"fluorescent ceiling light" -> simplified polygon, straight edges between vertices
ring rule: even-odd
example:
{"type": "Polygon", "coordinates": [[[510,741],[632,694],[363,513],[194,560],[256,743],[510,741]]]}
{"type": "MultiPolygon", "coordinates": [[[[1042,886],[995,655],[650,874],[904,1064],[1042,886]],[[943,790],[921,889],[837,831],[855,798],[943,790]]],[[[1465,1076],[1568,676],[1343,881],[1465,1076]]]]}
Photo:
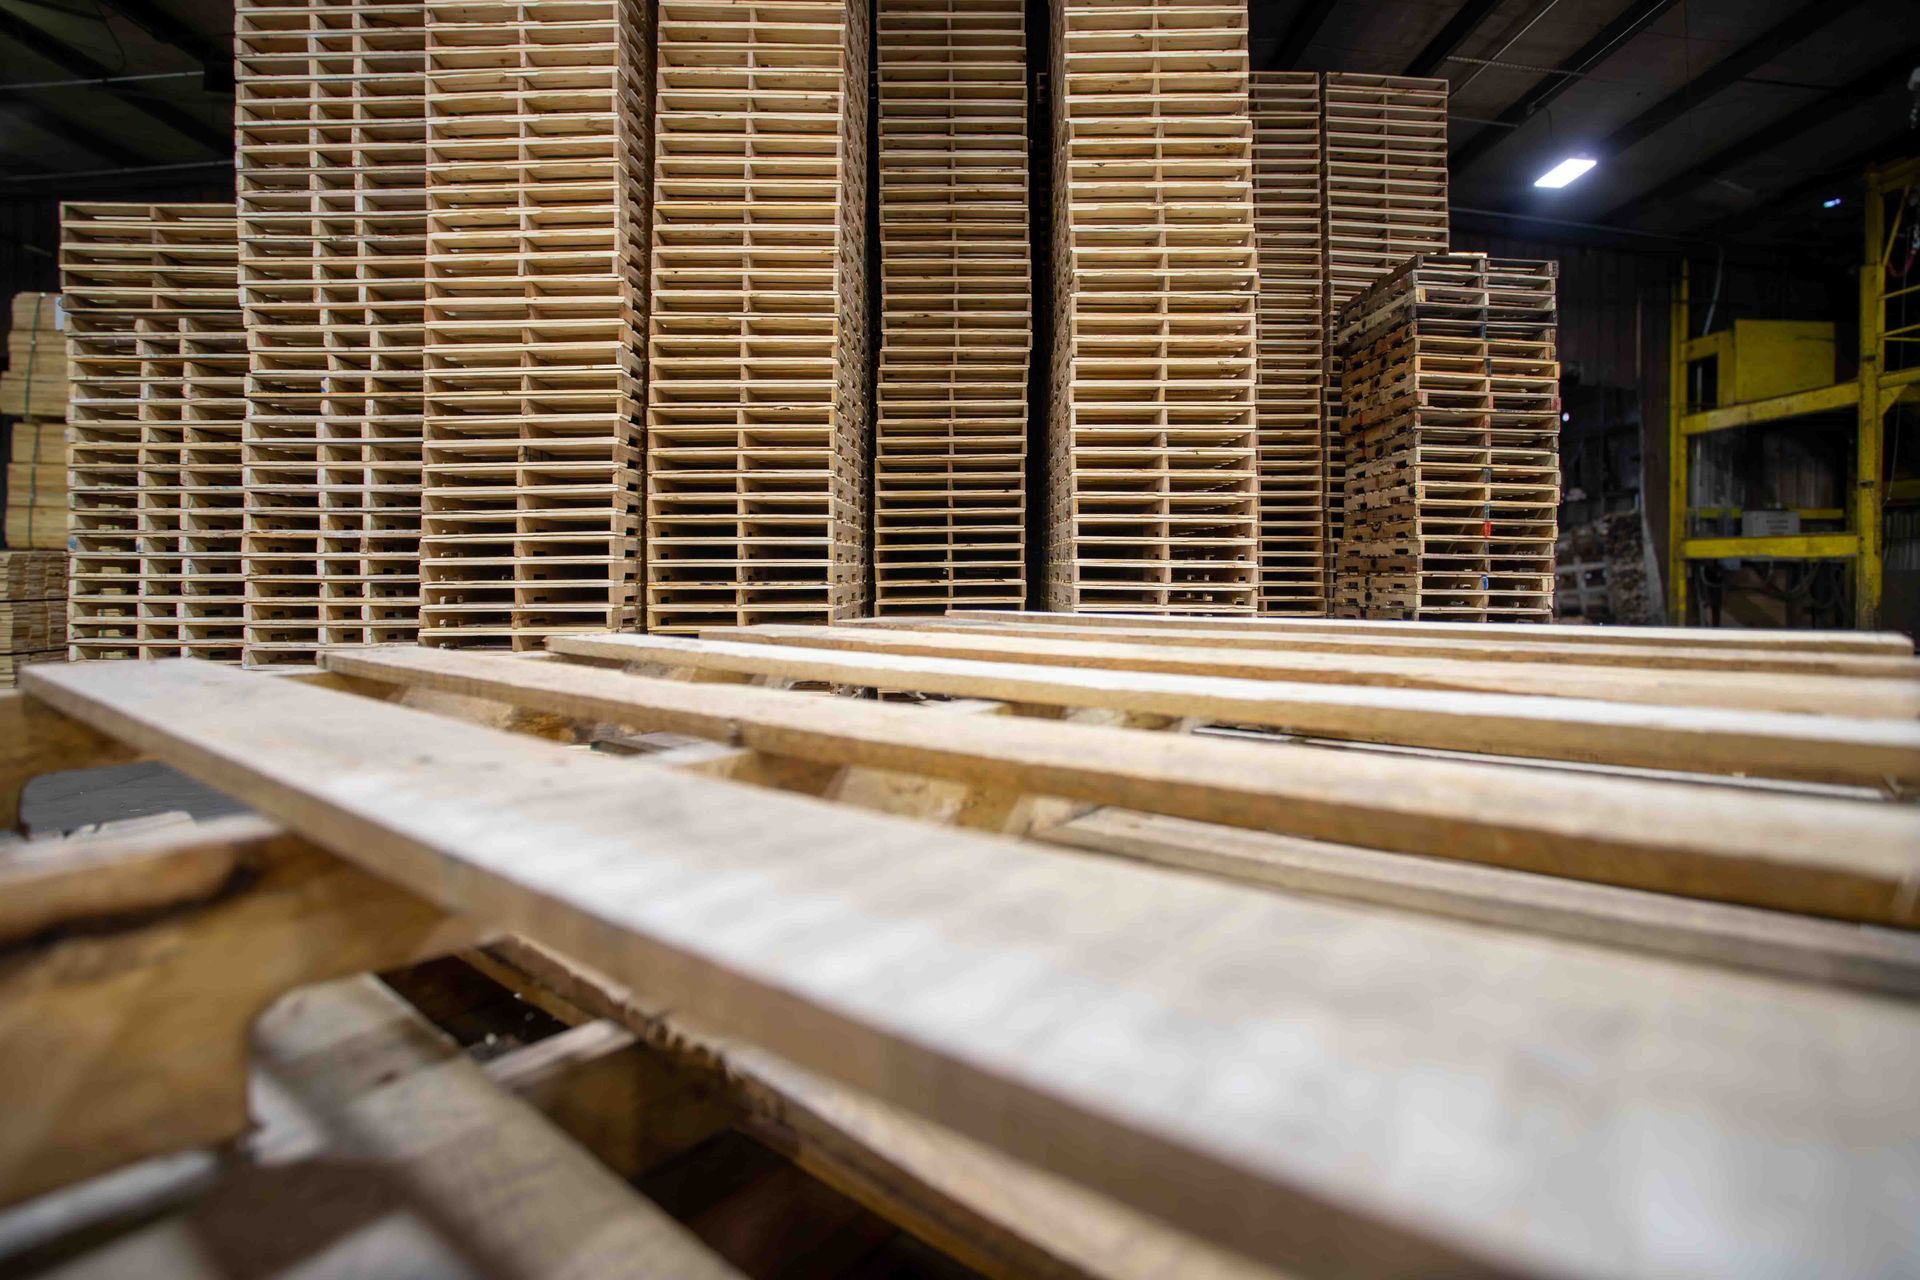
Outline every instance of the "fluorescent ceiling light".
{"type": "Polygon", "coordinates": [[[1565,187],[1595,167],[1597,161],[1591,158],[1581,157],[1570,157],[1563,160],[1535,180],[1533,185],[1540,188],[1549,188],[1556,189],[1565,187]]]}

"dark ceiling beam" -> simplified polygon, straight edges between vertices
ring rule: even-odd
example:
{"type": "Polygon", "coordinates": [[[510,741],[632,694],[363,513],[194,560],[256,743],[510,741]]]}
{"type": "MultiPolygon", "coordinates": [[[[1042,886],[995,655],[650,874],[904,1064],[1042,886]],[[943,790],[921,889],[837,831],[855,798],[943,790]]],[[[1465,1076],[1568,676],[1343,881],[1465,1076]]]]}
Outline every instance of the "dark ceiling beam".
{"type": "Polygon", "coordinates": [[[1445,25],[1408,65],[1403,74],[1414,77],[1433,76],[1442,70],[1449,56],[1457,52],[1461,46],[1499,6],[1502,0],[1465,0],[1445,25]]]}
{"type": "MultiPolygon", "coordinates": [[[[1544,76],[1495,118],[1499,125],[1519,126],[1553,101],[1581,77],[1606,61],[1649,25],[1671,8],[1675,0],[1637,0],[1581,47],[1557,64],[1554,71],[1544,76]]],[[[1451,153],[1450,170],[1459,175],[1512,134],[1513,128],[1484,128],[1451,153]]]]}
{"type": "Polygon", "coordinates": [[[209,93],[230,94],[234,91],[233,57],[231,51],[148,0],[104,0],[105,4],[157,40],[179,49],[200,64],[203,75],[203,86],[209,93]]]}
{"type": "Polygon", "coordinates": [[[1920,58],[1920,44],[1899,52],[1850,82],[1832,89],[1825,95],[1748,134],[1704,158],[1688,162],[1678,174],[1601,215],[1598,220],[1613,223],[1626,223],[1656,206],[1712,180],[1742,162],[1768,151],[1782,143],[1819,127],[1890,88],[1904,84],[1920,58]]]}
{"type": "Polygon", "coordinates": [[[141,158],[138,152],[83,123],[58,114],[44,102],[31,97],[27,91],[8,91],[0,86],[0,102],[11,104],[15,116],[33,128],[67,145],[79,148],[81,152],[118,164],[138,163],[141,158]]]}
{"type": "Polygon", "coordinates": [[[1291,69],[1297,67],[1302,57],[1335,7],[1336,0],[1305,0],[1296,13],[1292,22],[1277,42],[1267,61],[1267,69],[1291,69]]]}
{"type": "Polygon", "coordinates": [[[1797,10],[1775,26],[1738,49],[1594,145],[1589,152],[1597,161],[1618,155],[1685,116],[1690,110],[1734,85],[1845,14],[1860,7],[1864,0],[1815,0],[1797,10]]]}
{"type": "MultiPolygon", "coordinates": [[[[135,87],[123,84],[107,84],[97,87],[99,91],[114,97],[217,154],[225,154],[232,146],[232,132],[213,127],[175,103],[155,98],[135,87]]],[[[11,40],[80,79],[108,79],[115,74],[114,69],[6,10],[0,10],[0,36],[11,40]]]]}
{"type": "Polygon", "coordinates": [[[1829,212],[1814,207],[1814,201],[1835,197],[1844,198],[1844,213],[1835,215],[1856,219],[1859,199],[1863,189],[1863,170],[1912,152],[1903,131],[1890,138],[1879,138],[1811,177],[1764,195],[1746,209],[1720,217],[1702,228],[1699,235],[1714,237],[1732,234],[1761,215],[1801,206],[1812,216],[1829,212]]]}

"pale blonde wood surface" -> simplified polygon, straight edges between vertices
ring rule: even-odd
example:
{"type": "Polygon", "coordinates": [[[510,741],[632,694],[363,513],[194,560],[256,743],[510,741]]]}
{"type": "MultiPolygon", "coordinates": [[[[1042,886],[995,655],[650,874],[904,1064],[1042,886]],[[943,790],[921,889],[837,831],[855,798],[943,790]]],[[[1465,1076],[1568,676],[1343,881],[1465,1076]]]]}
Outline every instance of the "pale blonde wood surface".
{"type": "Polygon", "coordinates": [[[1880,1276],[1920,1266],[1909,1208],[1920,1193],[1920,1114],[1906,1065],[1920,1053],[1920,1011],[1894,1002],[1332,905],[841,809],[501,734],[346,695],[194,663],[71,667],[30,674],[31,691],[440,903],[557,949],[673,1007],[697,1008],[712,1026],[1231,1248],[1274,1263],[1411,1275],[1472,1265],[1585,1274],[1664,1273],[1709,1264],[1728,1275],[1880,1276]]]}
{"type": "Polygon", "coordinates": [[[1913,887],[1920,882],[1920,810],[1907,806],[1746,793],[1695,785],[1564,774],[1522,773],[1497,766],[1366,754],[1314,746],[1159,734],[1023,718],[1007,719],[739,686],[688,684],[557,664],[527,664],[475,655],[402,648],[328,653],[331,671],[638,729],[696,734],[784,758],[932,776],[977,787],[1133,807],[1232,825],[1795,910],[1906,925],[1920,923],[1913,887]]]}
{"type": "Polygon", "coordinates": [[[1649,768],[1773,777],[1879,787],[1920,782],[1920,726],[1861,718],[1717,709],[1657,707],[1595,700],[1432,690],[1409,690],[1086,669],[876,653],[845,654],[791,646],[647,636],[554,637],[549,647],[558,654],[609,661],[683,666],[706,671],[995,699],[1046,706],[1092,707],[1262,726],[1319,737],[1649,768]]]}

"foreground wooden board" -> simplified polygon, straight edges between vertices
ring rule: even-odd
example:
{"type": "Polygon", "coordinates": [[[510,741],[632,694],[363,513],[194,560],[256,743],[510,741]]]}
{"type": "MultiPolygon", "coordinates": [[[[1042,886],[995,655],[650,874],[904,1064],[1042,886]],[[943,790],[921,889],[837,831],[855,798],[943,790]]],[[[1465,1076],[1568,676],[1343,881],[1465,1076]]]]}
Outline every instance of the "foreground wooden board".
{"type": "Polygon", "coordinates": [[[1356,635],[1205,627],[1086,627],[1053,615],[1035,615],[1037,621],[999,621],[966,616],[866,619],[844,625],[875,629],[1015,636],[1036,639],[1084,639],[1188,648],[1341,654],[1524,663],[1544,663],[1656,669],[1920,679],[1920,658],[1875,653],[1781,651],[1629,644],[1513,643],[1505,639],[1455,638],[1368,633],[1356,635]]]}
{"type": "Polygon", "coordinates": [[[313,986],[269,1009],[255,1032],[256,1099],[266,1124],[214,1185],[161,1220],[86,1254],[54,1273],[62,1280],[371,1280],[388,1277],[488,1280],[742,1280],[737,1272],[526,1105],[503,1092],[457,1047],[374,979],[359,977],[313,986]]]}
{"type": "Polygon", "coordinates": [[[1228,628],[1282,635],[1289,633],[1380,636],[1422,636],[1487,639],[1505,643],[1630,644],[1798,652],[1847,652],[1913,656],[1913,638],[1897,632],[1775,630],[1678,627],[1623,627],[1557,624],[1490,624],[1319,618],[1167,617],[1141,613],[1076,613],[985,609],[949,611],[949,616],[994,621],[1049,621],[1088,627],[1190,629],[1228,628]]]}
{"type": "Polygon", "coordinates": [[[1261,726],[1317,737],[1611,765],[1883,787],[1889,783],[1920,784],[1920,726],[1883,720],[1715,709],[1653,707],[1585,699],[1394,689],[1063,668],[1012,663],[872,653],[847,654],[781,645],[612,634],[550,637],[549,650],[569,656],[723,673],[906,690],[1047,706],[1085,707],[1261,726]]]}
{"type": "Polygon", "coordinates": [[[326,655],[330,672],[468,699],[481,698],[585,722],[704,736],[787,760],[920,774],[1018,796],[1021,791],[1365,846],[1521,867],[1551,874],[1912,927],[1920,918],[1909,887],[1920,873],[1920,808],[1750,793],[1693,785],[1554,773],[1526,773],[1493,765],[1392,757],[1304,745],[1140,733],[1117,728],[973,715],[776,690],[658,680],[563,664],[525,662],[451,651],[397,647],[370,651],[344,648],[326,655]]]}
{"type": "Polygon", "coordinates": [[[1107,643],[1093,639],[1049,640],[952,633],[917,633],[868,628],[767,625],[748,628],[705,628],[703,638],[815,647],[846,652],[978,659],[1075,668],[1418,689],[1494,692],[1673,706],[1708,707],[1901,719],[1920,719],[1920,680],[1830,676],[1650,671],[1627,668],[1303,653],[1280,651],[1213,653],[1144,644],[1107,643]]]}
{"type": "Polygon", "coordinates": [[[1920,1267],[1910,1208],[1920,1194],[1920,1110],[1907,1067],[1920,1053],[1920,1012],[1902,1004],[1344,908],[874,815],[588,754],[323,690],[194,663],[76,665],[31,675],[31,692],[426,896],[569,955],[657,1001],[698,1010],[710,1025],[1225,1246],[1282,1266],[1427,1274],[1466,1267],[1577,1274],[1660,1274],[1708,1266],[1727,1275],[1878,1276],[1920,1267]]]}

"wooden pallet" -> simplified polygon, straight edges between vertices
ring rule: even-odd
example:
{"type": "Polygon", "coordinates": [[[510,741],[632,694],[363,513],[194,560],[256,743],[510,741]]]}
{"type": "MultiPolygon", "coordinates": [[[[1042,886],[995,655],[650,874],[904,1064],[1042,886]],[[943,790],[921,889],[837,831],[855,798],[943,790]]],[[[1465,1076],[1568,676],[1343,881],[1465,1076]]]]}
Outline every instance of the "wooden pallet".
{"type": "Polygon", "coordinates": [[[1255,402],[1256,264],[1245,12],[1194,1],[1127,9],[1086,0],[1065,0],[1053,9],[1054,199],[1054,361],[1050,386],[1047,598],[1055,609],[1252,613],[1258,596],[1258,513],[1255,402]]]}
{"type": "Polygon", "coordinates": [[[519,4],[429,0],[429,253],[423,638],[433,644],[529,649],[551,633],[636,626],[640,536],[640,429],[650,133],[646,108],[652,32],[647,7],[611,0],[519,4]]]}
{"type": "Polygon", "coordinates": [[[687,632],[704,625],[779,619],[815,621],[854,616],[865,609],[869,575],[866,262],[869,6],[847,0],[809,0],[769,7],[744,0],[660,4],[646,451],[647,625],[656,632],[687,632]]]}
{"type": "Polygon", "coordinates": [[[236,10],[236,139],[242,287],[250,352],[245,443],[247,499],[246,663],[309,666],[325,644],[410,641],[416,633],[419,599],[422,335],[425,239],[425,33],[421,0],[242,0],[236,10]]]}
{"type": "Polygon", "coordinates": [[[1019,606],[1025,603],[1026,403],[1032,341],[1024,5],[1018,0],[880,0],[877,11],[879,190],[882,306],[876,412],[874,584],[876,613],[899,614],[966,606],[1019,606]]]}
{"type": "Polygon", "coordinates": [[[1334,608],[1347,616],[1485,621],[1551,620],[1555,576],[1553,562],[1559,492],[1558,437],[1560,410],[1556,353],[1555,264],[1459,255],[1421,255],[1355,298],[1342,313],[1339,336],[1343,376],[1342,440],[1346,457],[1346,527],[1338,555],[1334,608]]]}
{"type": "Polygon", "coordinates": [[[1343,531],[1346,458],[1340,435],[1341,377],[1335,332],[1341,310],[1358,294],[1417,254],[1444,253],[1449,246],[1447,80],[1328,72],[1323,79],[1322,135],[1325,213],[1323,230],[1327,367],[1326,393],[1328,517],[1327,580],[1334,580],[1333,559],[1343,531]]]}
{"type": "MultiPolygon", "coordinates": [[[[934,625],[718,629],[714,638],[562,635],[549,662],[411,647],[344,648],[324,656],[339,689],[196,664],[40,668],[0,708],[7,802],[32,772],[140,753],[172,763],[258,809],[255,829],[181,829],[138,847],[41,848],[4,868],[0,936],[51,938],[18,954],[7,980],[35,1014],[0,1044],[0,1079],[46,1123],[0,1147],[0,1204],[139,1156],[232,1137],[243,1128],[243,1030],[278,989],[508,933],[469,962],[576,1028],[537,1057],[563,1061],[627,1023],[641,1039],[715,1062],[810,1168],[867,1184],[862,1200],[930,1232],[962,1258],[1061,1262],[1104,1233],[1197,1275],[1222,1272],[1220,1250],[1284,1271],[1618,1274],[1685,1269],[1865,1276],[1919,1265],[1900,1175],[1920,1114],[1902,1066],[1918,1052],[1920,811],[1896,792],[1920,771],[1920,670],[1906,637],[1352,622],[971,613],[934,625]],[[1276,660],[1313,635],[1377,645],[1446,639],[1483,665],[1571,673],[1567,691],[1527,696],[1155,672],[1090,656],[1110,633],[1139,631],[1165,663],[1213,654],[1218,634],[1276,660]],[[1880,717],[1675,709],[1732,681],[1774,689],[1778,700],[1881,707],[1880,717]],[[869,649],[879,635],[930,645],[1042,627],[1062,660],[869,649]],[[117,957],[144,980],[82,967],[56,926],[135,910],[117,957]],[[1611,665],[1513,661],[1512,651],[1570,645],[1611,656],[1611,665]],[[1669,701],[1641,704],[1603,672],[1652,674],[1669,701]],[[1869,665],[1826,675],[1750,668],[1807,658],[1869,665]],[[1692,1192],[1679,1203],[1618,1193],[1682,1179],[1692,1192]],[[1429,1123],[1435,1088],[1464,1096],[1441,1133],[1429,1123]],[[1686,1143],[1619,1141],[1648,1129],[1687,1134],[1686,1143]],[[43,1063],[57,1041],[71,1068],[55,1080],[43,1063]],[[796,681],[885,697],[799,692],[796,681]],[[116,1107],[71,1105],[110,1088],[116,1107]],[[1590,1229],[1562,1229],[1568,1203],[1590,1229]]],[[[263,1025],[269,1060],[324,1072],[340,1020],[263,1025]]],[[[414,1099],[413,1059],[351,1019],[356,1044],[414,1099]]],[[[378,1140],[416,1108],[356,1116],[380,1160],[419,1148],[378,1140]]],[[[550,1169],[519,1196],[577,1176],[573,1160],[543,1145],[550,1169]]],[[[626,1158],[610,1119],[581,1129],[612,1161],[626,1158]]],[[[524,1059],[494,1080],[542,1076],[524,1059]]],[[[434,1165],[398,1166],[409,1188],[434,1165]]]]}
{"type": "Polygon", "coordinates": [[[1306,72],[1254,72],[1250,83],[1254,146],[1254,199],[1259,260],[1258,396],[1260,496],[1260,613],[1315,616],[1326,613],[1327,447],[1324,436],[1326,288],[1323,272],[1324,175],[1322,169],[1320,76],[1306,72]]]}
{"type": "Polygon", "coordinates": [[[13,688],[19,668],[34,662],[60,660],[67,656],[67,553],[63,550],[15,549],[0,551],[0,688],[13,688]]]}
{"type": "Polygon", "coordinates": [[[242,441],[248,356],[237,283],[237,226],[233,204],[68,204],[62,210],[61,270],[69,346],[70,646],[75,659],[193,656],[223,661],[240,660],[244,624],[242,441]]]}

